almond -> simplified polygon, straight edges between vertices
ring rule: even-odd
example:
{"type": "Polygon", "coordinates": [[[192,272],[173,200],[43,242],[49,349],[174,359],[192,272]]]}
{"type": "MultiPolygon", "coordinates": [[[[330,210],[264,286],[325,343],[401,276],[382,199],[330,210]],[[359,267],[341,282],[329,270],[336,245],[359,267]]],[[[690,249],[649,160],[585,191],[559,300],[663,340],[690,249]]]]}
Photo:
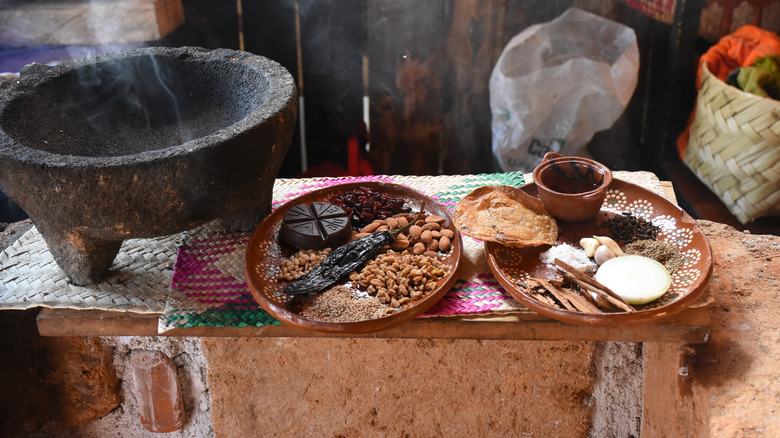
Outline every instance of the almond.
{"type": "Polygon", "coordinates": [[[414,245],[412,249],[412,253],[416,255],[422,254],[426,250],[425,245],[421,242],[419,242],[414,245]]]}
{"type": "Polygon", "coordinates": [[[422,226],[423,231],[424,230],[438,230],[441,228],[439,224],[434,222],[429,222],[422,226]]]}
{"type": "Polygon", "coordinates": [[[390,229],[394,229],[399,228],[399,224],[397,219],[391,217],[386,219],[386,224],[390,229]]]}
{"type": "Polygon", "coordinates": [[[430,243],[433,238],[432,234],[430,230],[424,230],[421,235],[420,238],[421,241],[425,243],[430,243]]]}
{"type": "Polygon", "coordinates": [[[439,239],[439,243],[438,248],[441,251],[446,251],[450,248],[451,242],[449,238],[445,236],[443,236],[439,239]]]}
{"type": "Polygon", "coordinates": [[[426,217],[425,222],[428,223],[434,223],[443,224],[446,220],[445,218],[435,215],[430,215],[426,217]]]}
{"type": "Polygon", "coordinates": [[[367,225],[362,229],[359,231],[362,233],[371,233],[377,230],[383,223],[380,221],[375,221],[367,225]]]}
{"type": "Polygon", "coordinates": [[[393,249],[397,250],[401,250],[406,249],[409,245],[409,240],[405,238],[400,238],[401,236],[400,234],[398,238],[389,246],[393,249]]]}
{"type": "Polygon", "coordinates": [[[412,225],[409,229],[409,234],[410,240],[415,241],[419,239],[420,239],[422,232],[422,228],[418,225],[412,225]]]}

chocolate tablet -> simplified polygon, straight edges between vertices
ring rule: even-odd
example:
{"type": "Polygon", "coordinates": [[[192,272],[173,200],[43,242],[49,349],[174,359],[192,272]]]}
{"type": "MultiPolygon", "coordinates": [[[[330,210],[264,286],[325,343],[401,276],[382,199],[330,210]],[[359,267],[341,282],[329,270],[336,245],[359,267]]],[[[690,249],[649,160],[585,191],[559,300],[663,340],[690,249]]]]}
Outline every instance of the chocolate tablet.
{"type": "Polygon", "coordinates": [[[281,231],[281,240],[298,249],[314,249],[335,248],[347,242],[352,234],[352,229],[346,212],[340,207],[325,202],[315,202],[310,205],[300,204],[294,206],[284,215],[281,231]]]}

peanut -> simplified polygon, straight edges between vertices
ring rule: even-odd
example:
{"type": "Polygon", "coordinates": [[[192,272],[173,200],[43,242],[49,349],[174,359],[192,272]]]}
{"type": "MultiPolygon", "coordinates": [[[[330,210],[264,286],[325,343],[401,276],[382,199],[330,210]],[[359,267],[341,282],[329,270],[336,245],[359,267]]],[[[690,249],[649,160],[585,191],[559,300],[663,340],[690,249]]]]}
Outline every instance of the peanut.
{"type": "Polygon", "coordinates": [[[399,253],[391,250],[383,256],[378,257],[371,261],[358,273],[350,275],[350,279],[376,297],[383,303],[398,307],[410,302],[423,298],[428,292],[436,289],[439,279],[444,277],[447,272],[445,266],[439,261],[436,252],[433,257],[422,255],[414,255],[407,251],[399,253]]]}

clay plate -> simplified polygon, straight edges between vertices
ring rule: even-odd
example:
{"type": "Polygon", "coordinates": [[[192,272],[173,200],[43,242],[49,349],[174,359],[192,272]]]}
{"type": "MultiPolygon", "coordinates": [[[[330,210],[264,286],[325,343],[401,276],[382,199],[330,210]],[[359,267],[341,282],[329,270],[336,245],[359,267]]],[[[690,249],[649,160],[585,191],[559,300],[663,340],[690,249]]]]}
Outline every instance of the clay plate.
{"type": "MultiPolygon", "coordinates": [[[[610,217],[626,211],[649,220],[660,229],[657,238],[677,244],[683,254],[683,264],[673,276],[671,289],[657,300],[644,305],[634,306],[638,312],[622,312],[598,314],[589,314],[557,308],[541,303],[525,293],[516,283],[529,277],[552,278],[556,276],[555,270],[540,261],[540,254],[549,249],[549,244],[538,247],[512,248],[490,242],[484,242],[488,264],[495,277],[508,293],[524,305],[539,313],[564,322],[593,326],[626,327],[654,322],[673,315],[683,310],[697,300],[705,290],[712,273],[712,258],[710,246],[697,222],[681,209],[668,200],[639,186],[614,179],[598,214],[594,219],[579,223],[559,222],[559,232],[558,243],[566,243],[578,247],[580,238],[595,235],[609,235],[607,229],[599,225],[610,217]]],[[[537,193],[535,184],[531,183],[521,188],[535,197],[537,193]]]]}
{"type": "MultiPolygon", "coordinates": [[[[279,207],[258,226],[248,244],[245,260],[245,275],[247,284],[255,300],[274,317],[283,323],[311,331],[352,334],[373,332],[390,328],[412,319],[428,310],[447,293],[455,281],[462,251],[462,243],[461,238],[447,209],[431,198],[405,186],[380,182],[356,182],[328,187],[305,194],[279,207]],[[449,273],[437,282],[437,288],[427,294],[420,300],[406,304],[392,314],[379,318],[355,322],[331,322],[314,320],[301,316],[298,312],[295,299],[282,293],[282,289],[288,282],[278,282],[276,278],[281,261],[297,251],[279,240],[279,233],[284,215],[290,208],[298,204],[320,201],[327,202],[336,192],[356,189],[360,187],[368,187],[376,191],[403,197],[415,211],[420,202],[424,200],[426,213],[446,218],[445,226],[452,230],[455,234],[450,251],[441,258],[442,263],[449,268],[449,273]]],[[[340,284],[349,283],[348,278],[340,284]]]]}

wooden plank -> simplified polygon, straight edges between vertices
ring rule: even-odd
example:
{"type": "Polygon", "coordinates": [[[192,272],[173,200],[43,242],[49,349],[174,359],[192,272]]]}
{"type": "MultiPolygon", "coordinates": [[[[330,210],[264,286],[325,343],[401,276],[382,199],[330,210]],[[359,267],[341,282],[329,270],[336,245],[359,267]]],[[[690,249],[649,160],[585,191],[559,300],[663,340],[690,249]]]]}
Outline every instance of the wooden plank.
{"type": "Polygon", "coordinates": [[[365,14],[366,0],[320,0],[312,2],[301,2],[301,49],[303,65],[307,153],[310,168],[329,161],[347,169],[347,147],[349,137],[360,134],[363,116],[363,57],[366,41],[365,14]]]}
{"type": "MultiPolygon", "coordinates": [[[[291,72],[299,85],[304,104],[302,109],[306,126],[306,151],[309,168],[330,161],[346,169],[347,165],[347,140],[361,132],[363,86],[362,59],[365,48],[365,18],[366,0],[331,0],[312,2],[297,2],[300,19],[300,41],[296,36],[295,28],[296,0],[286,0],[275,2],[243,0],[246,50],[276,60],[291,72]],[[301,51],[301,66],[298,65],[297,52],[301,51]]],[[[301,172],[301,135],[297,130],[280,172],[280,177],[295,177],[301,172]]]]}
{"type": "Polygon", "coordinates": [[[677,204],[677,200],[672,183],[669,181],[660,181],[660,184],[664,193],[664,196],[670,200],[674,203],[677,204]]]}
{"type": "Polygon", "coordinates": [[[443,65],[444,41],[442,37],[446,32],[445,7],[449,2],[442,0],[434,0],[422,2],[415,0],[373,0],[368,2],[367,13],[369,77],[371,158],[376,164],[380,173],[429,175],[440,173],[439,148],[441,136],[441,69],[443,65]]]}
{"type": "MultiPolygon", "coordinates": [[[[296,81],[300,79],[296,51],[296,44],[294,0],[282,0],[271,2],[263,0],[242,0],[243,10],[243,29],[246,51],[267,57],[279,63],[291,73],[296,81]]],[[[277,177],[291,178],[301,173],[301,160],[300,137],[298,129],[296,129],[287,153],[277,177]]]]}
{"type": "Polygon", "coordinates": [[[157,19],[158,35],[155,39],[160,39],[177,29],[185,20],[185,16],[183,6],[181,0],[159,0],[154,2],[155,15],[157,19]]]}
{"type": "MultiPolygon", "coordinates": [[[[226,337],[238,336],[263,337],[345,337],[354,338],[365,337],[388,338],[524,340],[576,340],[580,341],[665,342],[698,343],[705,342],[710,332],[710,314],[706,307],[688,309],[662,322],[627,328],[613,328],[572,325],[553,320],[532,312],[506,316],[419,318],[388,330],[360,335],[319,333],[307,331],[286,325],[238,328],[234,327],[203,327],[181,328],[166,332],[163,336],[181,336],[226,337]]],[[[65,336],[157,336],[157,320],[160,315],[147,315],[102,311],[59,310],[43,309],[37,319],[38,329],[41,336],[57,337],[65,336]]]]}
{"type": "Polygon", "coordinates": [[[549,21],[557,17],[569,8],[576,5],[574,0],[553,0],[528,2],[527,0],[507,0],[506,25],[506,40],[504,46],[514,36],[529,26],[540,23],[549,21]]]}
{"type": "Polygon", "coordinates": [[[631,28],[635,32],[640,55],[640,60],[637,78],[637,85],[631,98],[622,114],[609,129],[596,133],[588,145],[588,152],[596,159],[611,168],[625,170],[653,170],[648,166],[651,161],[642,156],[643,140],[645,135],[643,122],[647,111],[646,104],[648,96],[647,83],[654,78],[651,73],[657,74],[654,48],[659,43],[656,37],[662,27],[668,27],[635,9],[618,0],[575,0],[574,6],[631,28]]]}
{"type": "Polygon", "coordinates": [[[491,139],[491,114],[489,102],[489,81],[493,68],[505,45],[504,25],[505,21],[506,1],[454,0],[449,9],[449,23],[446,36],[445,55],[442,60],[442,95],[441,172],[445,174],[487,173],[493,170],[491,139]]]}
{"type": "Polygon", "coordinates": [[[86,45],[113,44],[159,40],[185,22],[184,12],[181,0],[123,0],[83,1],[73,0],[64,2],[44,1],[13,1],[0,4],[0,41],[12,46],[58,45],[86,45]]]}
{"type": "Polygon", "coordinates": [[[57,337],[62,336],[155,336],[158,332],[157,328],[160,314],[143,314],[124,312],[118,312],[98,310],[83,310],[42,308],[37,318],[38,331],[41,336],[57,337]]]}

